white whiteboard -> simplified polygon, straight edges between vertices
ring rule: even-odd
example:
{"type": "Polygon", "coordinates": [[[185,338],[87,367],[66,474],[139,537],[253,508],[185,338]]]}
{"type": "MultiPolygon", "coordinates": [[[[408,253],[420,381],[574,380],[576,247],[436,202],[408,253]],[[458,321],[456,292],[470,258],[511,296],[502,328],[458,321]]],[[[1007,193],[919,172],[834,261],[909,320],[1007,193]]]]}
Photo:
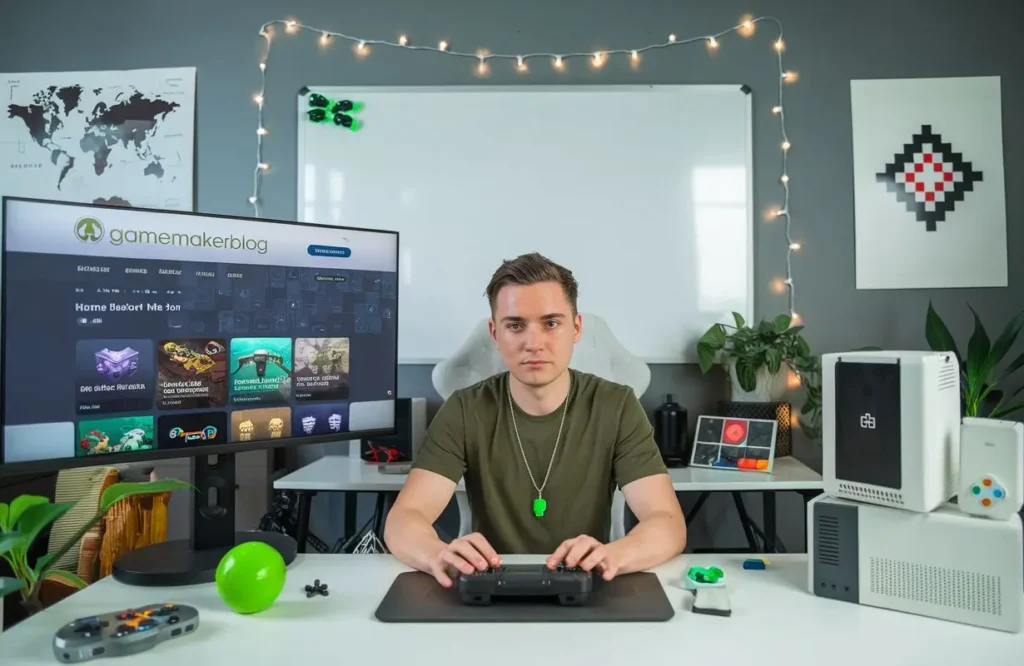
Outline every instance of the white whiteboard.
{"type": "Polygon", "coordinates": [[[732,320],[733,310],[753,319],[752,98],[741,85],[593,86],[309,87],[311,93],[362,102],[359,132],[307,121],[308,97],[298,95],[298,220],[399,231],[399,363],[435,363],[451,355],[490,311],[483,290],[501,261],[534,250],[571,269],[580,284],[579,311],[601,315],[626,348],[649,363],[696,362],[695,341],[715,322],[732,320]]]}

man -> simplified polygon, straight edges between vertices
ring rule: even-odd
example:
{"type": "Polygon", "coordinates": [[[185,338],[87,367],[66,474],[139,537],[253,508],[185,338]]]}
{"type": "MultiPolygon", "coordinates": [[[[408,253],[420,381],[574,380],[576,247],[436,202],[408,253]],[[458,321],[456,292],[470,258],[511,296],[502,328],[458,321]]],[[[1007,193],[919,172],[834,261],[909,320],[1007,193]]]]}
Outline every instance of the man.
{"type": "Polygon", "coordinates": [[[686,538],[685,520],[653,436],[651,425],[632,388],[568,368],[583,322],[577,310],[577,283],[569,271],[535,252],[502,263],[485,291],[491,306],[490,335],[508,370],[450,395],[433,419],[413,467],[387,519],[384,537],[388,549],[404,564],[433,575],[444,586],[451,587],[453,569],[467,574],[501,564],[500,553],[545,553],[551,569],[560,562],[599,573],[604,579],[653,567],[682,552],[686,538]],[[438,537],[433,526],[464,476],[476,532],[446,544],[438,537]],[[612,494],[617,485],[639,522],[624,538],[608,543],[612,494]]]}

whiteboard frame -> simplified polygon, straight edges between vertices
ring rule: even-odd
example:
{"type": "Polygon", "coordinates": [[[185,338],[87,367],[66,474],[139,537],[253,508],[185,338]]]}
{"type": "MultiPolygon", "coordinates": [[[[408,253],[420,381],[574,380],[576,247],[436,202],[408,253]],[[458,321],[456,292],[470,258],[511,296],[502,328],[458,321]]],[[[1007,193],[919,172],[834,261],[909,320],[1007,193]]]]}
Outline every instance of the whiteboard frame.
{"type": "MultiPolygon", "coordinates": [[[[744,311],[740,312],[747,322],[754,322],[757,296],[755,291],[754,230],[755,222],[753,192],[754,171],[753,150],[753,91],[745,84],[578,84],[556,85],[524,85],[467,84],[463,85],[303,85],[296,97],[297,118],[296,155],[296,221],[302,221],[305,168],[305,145],[303,128],[309,124],[304,114],[308,108],[304,103],[306,97],[315,91],[333,98],[340,97],[331,91],[366,90],[383,93],[450,92],[551,92],[555,93],[608,91],[619,92],[658,91],[685,89],[701,92],[732,93],[744,94],[746,100],[746,125],[745,129],[747,178],[747,254],[745,267],[748,273],[747,288],[750,298],[744,311]]],[[[640,358],[649,365],[696,365],[698,361],[675,357],[640,358]]],[[[398,356],[397,365],[434,365],[441,362],[446,358],[403,358],[398,356]]],[[[399,327],[398,335],[403,334],[399,327]]]]}

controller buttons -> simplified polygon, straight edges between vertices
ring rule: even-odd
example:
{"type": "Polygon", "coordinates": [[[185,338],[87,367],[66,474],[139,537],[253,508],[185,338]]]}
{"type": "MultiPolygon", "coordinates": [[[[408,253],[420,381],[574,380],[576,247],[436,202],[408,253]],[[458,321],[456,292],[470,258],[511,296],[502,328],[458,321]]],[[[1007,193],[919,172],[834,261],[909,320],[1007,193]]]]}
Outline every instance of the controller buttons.
{"type": "Polygon", "coordinates": [[[171,615],[167,620],[169,624],[177,624],[180,620],[180,618],[176,615],[171,615]]]}
{"type": "Polygon", "coordinates": [[[991,505],[991,500],[987,498],[983,498],[981,501],[981,504],[986,507],[991,505]]]}
{"type": "Polygon", "coordinates": [[[137,626],[139,630],[151,629],[157,626],[157,622],[153,619],[146,617],[139,622],[137,626]]]}
{"type": "Polygon", "coordinates": [[[972,488],[972,493],[975,495],[979,495],[981,491],[980,487],[976,485],[975,484],[972,488]]]}
{"type": "Polygon", "coordinates": [[[1003,496],[1003,492],[1002,490],[997,488],[993,490],[993,496],[998,499],[1001,499],[1003,496]]]}
{"type": "Polygon", "coordinates": [[[982,480],[982,484],[987,487],[992,485],[992,483],[991,479],[986,478],[982,480]]]}

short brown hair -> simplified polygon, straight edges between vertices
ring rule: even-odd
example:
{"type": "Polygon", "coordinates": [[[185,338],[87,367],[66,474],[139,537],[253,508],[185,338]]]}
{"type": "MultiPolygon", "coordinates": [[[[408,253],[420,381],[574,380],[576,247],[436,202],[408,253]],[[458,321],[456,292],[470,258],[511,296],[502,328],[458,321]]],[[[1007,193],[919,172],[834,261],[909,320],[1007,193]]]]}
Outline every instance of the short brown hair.
{"type": "Polygon", "coordinates": [[[497,295],[503,287],[511,285],[525,286],[545,282],[556,282],[561,285],[571,306],[573,315],[577,315],[578,284],[571,271],[538,253],[535,252],[518,256],[514,259],[504,261],[494,273],[485,291],[492,311],[493,312],[497,295]]]}

